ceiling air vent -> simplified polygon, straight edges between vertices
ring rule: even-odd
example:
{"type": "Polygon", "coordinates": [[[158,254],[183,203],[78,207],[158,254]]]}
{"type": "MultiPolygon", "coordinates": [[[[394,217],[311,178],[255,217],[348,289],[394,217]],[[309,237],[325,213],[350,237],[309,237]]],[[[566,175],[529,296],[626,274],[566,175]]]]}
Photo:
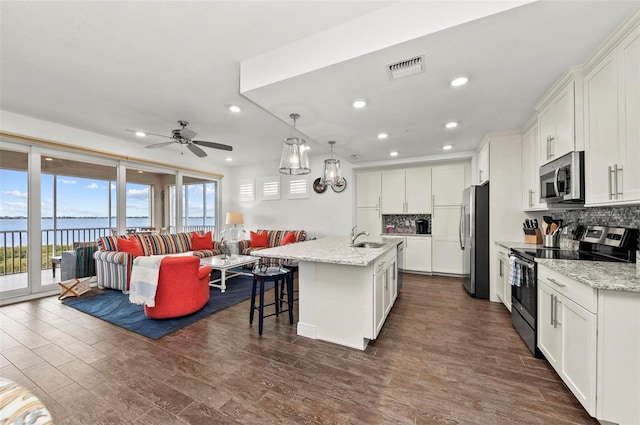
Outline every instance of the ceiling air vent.
{"type": "Polygon", "coordinates": [[[387,67],[387,71],[390,79],[393,80],[406,77],[420,73],[424,72],[425,68],[424,64],[425,60],[424,54],[418,56],[388,65],[387,67]]]}

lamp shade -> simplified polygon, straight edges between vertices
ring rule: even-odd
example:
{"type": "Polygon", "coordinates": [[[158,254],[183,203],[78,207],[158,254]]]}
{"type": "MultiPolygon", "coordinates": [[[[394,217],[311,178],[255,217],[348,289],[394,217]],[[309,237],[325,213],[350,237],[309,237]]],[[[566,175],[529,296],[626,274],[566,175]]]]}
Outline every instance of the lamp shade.
{"type": "Polygon", "coordinates": [[[229,212],[227,213],[226,214],[226,224],[231,224],[235,225],[242,224],[244,223],[243,214],[239,212],[229,212]]]}
{"type": "Polygon", "coordinates": [[[285,140],[282,151],[279,172],[283,174],[292,174],[290,175],[306,174],[310,173],[309,161],[305,143],[303,139],[296,137],[290,137],[285,140]]]}
{"type": "Polygon", "coordinates": [[[342,179],[341,169],[339,160],[331,158],[324,161],[325,164],[323,178],[323,183],[326,185],[333,185],[338,184],[342,179]]]}

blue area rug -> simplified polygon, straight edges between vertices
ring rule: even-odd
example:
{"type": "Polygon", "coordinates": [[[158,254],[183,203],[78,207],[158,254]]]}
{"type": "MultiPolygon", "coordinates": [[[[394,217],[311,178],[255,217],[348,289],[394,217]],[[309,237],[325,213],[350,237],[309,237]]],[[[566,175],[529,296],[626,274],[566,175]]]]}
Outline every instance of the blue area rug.
{"type": "MultiPolygon", "coordinates": [[[[168,334],[183,328],[215,313],[223,310],[245,300],[250,298],[251,292],[252,276],[239,276],[228,280],[226,291],[222,294],[218,288],[210,287],[210,298],[207,304],[200,310],[190,315],[177,318],[165,319],[152,319],[145,316],[143,306],[130,303],[128,296],[117,290],[110,290],[106,292],[94,295],[65,300],[63,304],[111,323],[152,339],[158,339],[168,334]]],[[[273,282],[267,282],[265,289],[273,288],[273,282]]]]}

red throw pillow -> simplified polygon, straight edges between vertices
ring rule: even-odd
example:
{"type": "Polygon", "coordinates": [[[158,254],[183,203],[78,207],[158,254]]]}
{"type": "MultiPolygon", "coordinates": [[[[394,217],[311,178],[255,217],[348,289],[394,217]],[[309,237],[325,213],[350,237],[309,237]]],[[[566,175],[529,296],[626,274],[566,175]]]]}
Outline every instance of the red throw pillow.
{"type": "Polygon", "coordinates": [[[252,231],[250,231],[250,247],[268,247],[268,241],[267,232],[266,230],[259,233],[256,233],[252,231]]]}
{"type": "Polygon", "coordinates": [[[282,239],[280,244],[281,246],[296,242],[295,234],[292,232],[288,232],[282,239]]]}
{"type": "Polygon", "coordinates": [[[197,232],[192,232],[192,248],[195,252],[195,250],[213,250],[213,243],[211,230],[203,235],[201,235],[197,232]]]}
{"type": "Polygon", "coordinates": [[[144,252],[139,239],[132,237],[128,239],[121,238],[117,240],[118,248],[118,252],[125,252],[131,254],[135,257],[144,256],[144,252]]]}

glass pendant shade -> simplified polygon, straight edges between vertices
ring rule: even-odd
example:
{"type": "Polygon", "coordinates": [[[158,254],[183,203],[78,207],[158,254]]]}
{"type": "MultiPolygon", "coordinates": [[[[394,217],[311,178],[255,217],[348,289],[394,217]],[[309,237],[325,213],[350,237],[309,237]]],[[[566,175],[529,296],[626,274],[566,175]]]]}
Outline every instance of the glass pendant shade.
{"type": "Polygon", "coordinates": [[[279,170],[280,173],[293,175],[306,174],[310,173],[309,161],[305,141],[297,137],[290,137],[285,140],[282,152],[279,170]]]}
{"type": "Polygon", "coordinates": [[[282,151],[279,172],[283,174],[296,175],[306,174],[310,173],[309,160],[305,140],[295,135],[295,124],[300,115],[291,113],[289,117],[293,119],[293,134],[285,140],[282,151]]]}
{"type": "Polygon", "coordinates": [[[325,160],[324,173],[322,179],[322,183],[336,187],[341,187],[343,183],[340,162],[339,160],[333,158],[333,145],[337,142],[331,141],[327,143],[329,143],[331,147],[331,158],[325,160]]]}

